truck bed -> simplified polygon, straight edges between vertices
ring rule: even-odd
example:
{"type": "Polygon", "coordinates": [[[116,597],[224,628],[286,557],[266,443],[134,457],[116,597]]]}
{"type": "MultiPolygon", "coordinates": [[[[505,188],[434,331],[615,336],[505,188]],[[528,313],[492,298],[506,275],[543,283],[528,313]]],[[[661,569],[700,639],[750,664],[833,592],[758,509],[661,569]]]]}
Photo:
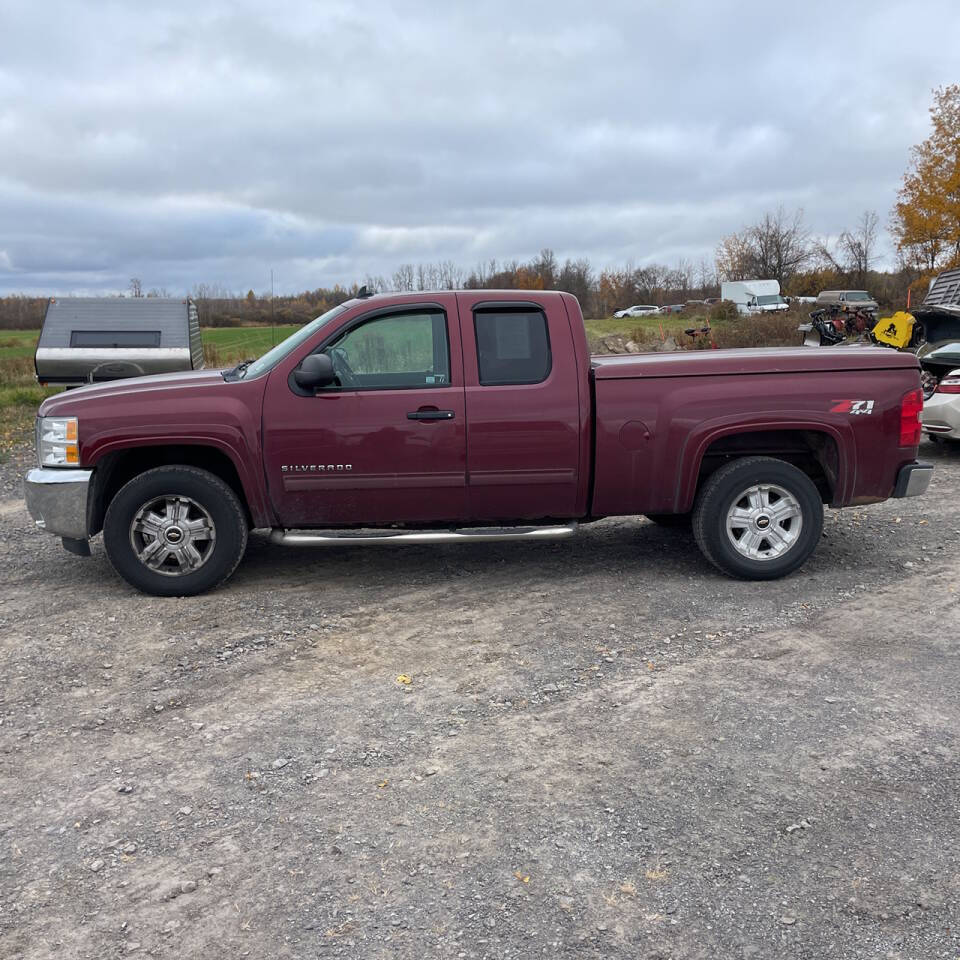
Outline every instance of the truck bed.
{"type": "Polygon", "coordinates": [[[592,356],[591,363],[595,378],[600,380],[663,377],[854,371],[865,370],[917,368],[916,356],[886,348],[866,346],[851,346],[829,350],[811,350],[804,347],[684,351],[612,356],[592,356]]]}

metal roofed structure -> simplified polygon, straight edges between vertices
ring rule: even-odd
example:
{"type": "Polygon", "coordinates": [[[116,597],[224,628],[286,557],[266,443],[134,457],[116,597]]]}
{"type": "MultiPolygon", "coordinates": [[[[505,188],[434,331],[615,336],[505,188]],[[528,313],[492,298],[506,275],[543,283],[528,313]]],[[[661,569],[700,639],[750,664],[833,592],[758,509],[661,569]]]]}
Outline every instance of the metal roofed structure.
{"type": "Polygon", "coordinates": [[[203,368],[203,350],[196,306],[189,298],[50,298],[35,356],[36,379],[43,384],[73,386],[122,378],[203,368]]]}

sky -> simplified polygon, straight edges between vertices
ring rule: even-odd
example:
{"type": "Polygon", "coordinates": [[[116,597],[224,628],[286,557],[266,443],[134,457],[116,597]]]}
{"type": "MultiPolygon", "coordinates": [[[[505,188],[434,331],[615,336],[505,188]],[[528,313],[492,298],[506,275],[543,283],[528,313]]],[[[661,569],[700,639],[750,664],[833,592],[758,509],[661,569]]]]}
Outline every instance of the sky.
{"type": "MultiPolygon", "coordinates": [[[[271,268],[279,294],[391,275],[399,264],[451,260],[469,270],[480,262],[530,259],[547,246],[561,259],[588,257],[595,267],[712,260],[718,239],[778,207],[801,208],[812,233],[834,236],[874,209],[885,226],[913,145],[927,136],[932,88],[960,80],[947,38],[960,38],[960,2],[843,2],[567,2],[386,0],[382,2],[130,2],[3,0],[0,4],[0,293],[75,294],[123,291],[132,277],[178,296],[201,283],[239,292],[269,290],[271,268]]],[[[893,252],[885,234],[882,256],[892,264],[893,252]]]]}

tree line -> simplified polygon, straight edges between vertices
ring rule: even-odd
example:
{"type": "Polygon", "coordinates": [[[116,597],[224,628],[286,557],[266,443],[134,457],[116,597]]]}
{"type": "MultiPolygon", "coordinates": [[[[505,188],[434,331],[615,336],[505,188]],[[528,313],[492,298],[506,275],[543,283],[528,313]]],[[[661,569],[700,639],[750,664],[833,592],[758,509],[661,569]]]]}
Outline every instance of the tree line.
{"type": "MultiPolygon", "coordinates": [[[[815,295],[820,289],[853,287],[869,289],[885,308],[904,305],[907,289],[919,273],[904,266],[894,271],[873,270],[871,256],[847,254],[849,243],[842,237],[832,245],[808,240],[801,245],[802,257],[794,248],[798,215],[767,214],[761,222],[721,241],[716,263],[680,261],[673,267],[658,263],[595,269],[587,258],[559,260],[549,248],[527,261],[498,262],[494,259],[467,271],[447,261],[438,263],[402,264],[390,277],[370,276],[351,286],[322,287],[294,294],[271,296],[269,292],[238,294],[218,285],[198,284],[186,293],[197,305],[201,325],[209,328],[254,324],[302,324],[356,295],[362,285],[376,292],[426,292],[459,289],[562,290],[577,296],[586,316],[603,317],[636,303],[663,305],[720,296],[721,281],[762,277],[779,279],[785,295],[815,295]]],[[[48,299],[17,295],[0,298],[0,329],[38,329],[42,323],[48,299]]],[[[168,291],[150,290],[143,297],[160,296],[168,291]]]]}

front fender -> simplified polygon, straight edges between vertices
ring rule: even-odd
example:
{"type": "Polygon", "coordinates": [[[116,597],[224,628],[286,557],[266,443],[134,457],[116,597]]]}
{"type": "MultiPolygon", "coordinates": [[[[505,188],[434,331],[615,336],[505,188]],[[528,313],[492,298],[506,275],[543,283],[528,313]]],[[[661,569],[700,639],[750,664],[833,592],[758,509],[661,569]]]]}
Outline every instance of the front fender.
{"type": "Polygon", "coordinates": [[[275,525],[275,519],[265,492],[259,454],[254,456],[246,445],[242,431],[230,428],[221,428],[217,433],[199,432],[166,432],[160,427],[156,431],[138,436],[129,436],[121,438],[101,439],[84,463],[94,470],[113,455],[140,450],[162,447],[187,447],[213,449],[225,456],[233,466],[237,474],[255,527],[269,527],[275,525]]]}

